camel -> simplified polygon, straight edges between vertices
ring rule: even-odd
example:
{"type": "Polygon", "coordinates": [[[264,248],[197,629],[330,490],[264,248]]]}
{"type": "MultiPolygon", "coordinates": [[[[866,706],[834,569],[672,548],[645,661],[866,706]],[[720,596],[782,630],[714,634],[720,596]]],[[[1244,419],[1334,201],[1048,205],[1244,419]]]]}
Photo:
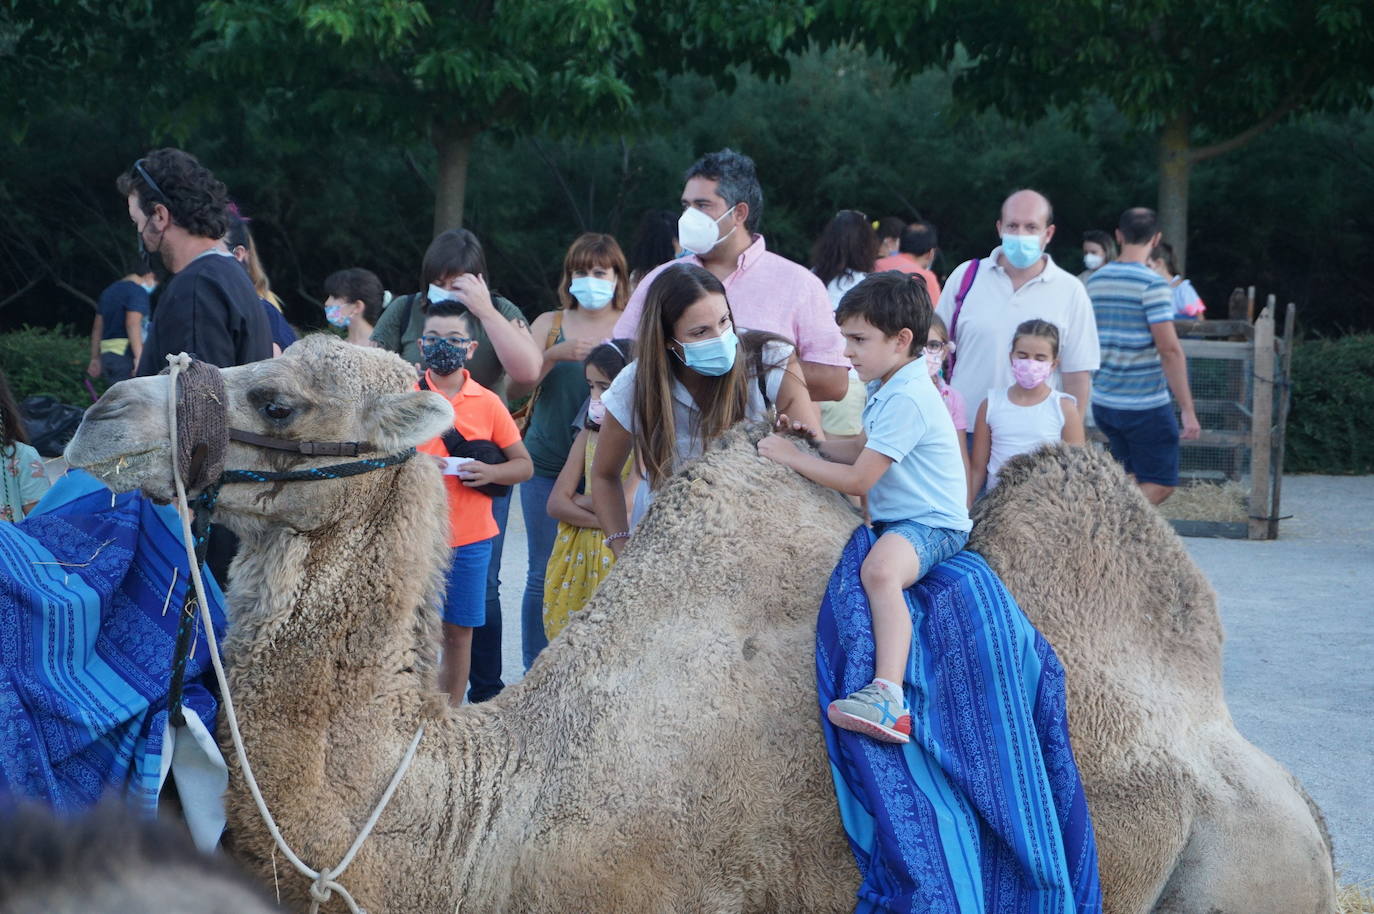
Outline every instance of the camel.
{"type": "MultiPolygon", "coordinates": [[[[216,516],[243,539],[231,576],[226,663],[250,760],[283,833],[305,860],[320,868],[337,862],[371,811],[421,721],[429,722],[415,762],[342,882],[369,911],[556,912],[851,911],[859,875],[843,838],[820,730],[813,669],[814,619],[832,567],[859,518],[845,501],[753,452],[762,429],[738,428],[666,484],[613,574],[519,683],[486,704],[450,709],[435,688],[436,594],[446,558],[441,480],[431,461],[414,460],[351,479],[223,487],[216,516]]],[[[1008,466],[998,489],[979,510],[973,540],[1057,649],[1067,668],[1071,730],[1096,828],[1107,911],[1321,912],[1333,907],[1332,857],[1318,814],[1284,770],[1237,734],[1221,697],[1220,628],[1213,595],[1169,529],[1110,460],[1083,449],[1053,448],[1008,466]]],[[[371,441],[386,453],[429,439],[450,420],[442,397],[413,391],[414,371],[394,355],[309,336],[279,359],[223,370],[230,424],[280,438],[371,441]]],[[[118,383],[88,413],[66,456],[121,490],[140,487],[157,499],[172,497],[164,376],[118,383]]],[[[231,852],[294,910],[309,905],[308,884],[280,862],[235,769],[227,801],[231,852]]],[[[337,463],[339,458],[287,457],[231,441],[225,466],[274,470],[337,463]]]]}

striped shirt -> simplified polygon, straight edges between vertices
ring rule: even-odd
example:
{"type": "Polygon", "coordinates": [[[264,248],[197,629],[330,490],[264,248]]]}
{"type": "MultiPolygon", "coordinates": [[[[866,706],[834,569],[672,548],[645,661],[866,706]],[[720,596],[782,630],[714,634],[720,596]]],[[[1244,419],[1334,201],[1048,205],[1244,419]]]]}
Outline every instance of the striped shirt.
{"type": "Polygon", "coordinates": [[[1150,325],[1173,320],[1174,312],[1171,288],[1164,279],[1140,263],[1118,261],[1105,265],[1090,276],[1085,285],[1093,305],[1101,350],[1101,365],[1093,380],[1093,402],[1110,408],[1126,410],[1147,410],[1170,404],[1170,394],[1150,325]]]}

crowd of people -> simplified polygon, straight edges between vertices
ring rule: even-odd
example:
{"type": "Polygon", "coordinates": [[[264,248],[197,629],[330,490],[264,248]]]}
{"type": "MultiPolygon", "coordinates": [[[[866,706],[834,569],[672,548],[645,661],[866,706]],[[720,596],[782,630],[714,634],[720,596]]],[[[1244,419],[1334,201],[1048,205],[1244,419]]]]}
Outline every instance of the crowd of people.
{"type": "MultiPolygon", "coordinates": [[[[454,702],[487,700],[502,690],[500,561],[513,500],[518,497],[529,559],[519,614],[525,668],[586,602],[634,537],[637,524],[671,476],[739,421],[773,418],[779,431],[760,442],[759,454],[854,499],[879,535],[862,571],[874,618],[875,682],[830,708],[835,724],[899,743],[910,732],[900,688],[911,631],[901,591],[963,546],[971,527],[970,510],[1009,459],[1055,441],[1082,446],[1090,419],[1147,497],[1158,504],[1178,485],[1179,441],[1200,434],[1173,319],[1202,316],[1202,300],[1176,270],[1151,209],[1127,208],[1113,232],[1085,231],[1081,274],[1064,270],[1046,252],[1056,229],[1050,200],[1028,188],[1008,195],[990,226],[998,242],[988,253],[937,276],[938,233],[933,224],[840,210],[823,229],[805,267],[769,250],[760,229],[765,197],[752,159],[728,149],[702,156],[685,171],[680,212],[647,212],[628,251],[608,234],[584,233],[568,247],[557,289],[559,307],[529,320],[519,306],[493,290],[481,241],[465,228],[435,236],[419,265],[419,292],[392,298],[376,275],[360,266],[341,269],[323,283],[323,316],[349,343],[388,350],[417,366],[417,385],[451,401],[454,429],[419,448],[441,469],[448,501],[453,564],[445,594],[442,687],[454,702]]],[[[212,173],[184,150],[159,148],[118,178],[144,262],[101,294],[87,372],[111,382],[161,371],[167,354],[184,351],[223,367],[279,356],[296,338],[267,279],[249,226],[212,173]]],[[[0,510],[17,521],[37,500],[22,425],[0,377],[0,457],[19,470],[0,510]]],[[[210,550],[210,567],[223,580],[235,545],[222,530],[210,550]]]]}

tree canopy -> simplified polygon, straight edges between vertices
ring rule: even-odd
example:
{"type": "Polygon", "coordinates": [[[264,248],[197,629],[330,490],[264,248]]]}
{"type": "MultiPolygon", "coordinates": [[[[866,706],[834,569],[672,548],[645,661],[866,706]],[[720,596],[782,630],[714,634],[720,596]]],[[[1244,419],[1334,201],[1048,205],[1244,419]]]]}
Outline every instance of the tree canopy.
{"type": "Polygon", "coordinates": [[[1048,5],[1010,0],[933,0],[928,4],[890,4],[867,0],[835,0],[826,7],[831,28],[882,54],[906,77],[940,64],[954,67],[954,102],[1028,121],[1057,108],[1077,108],[1081,125],[1091,101],[1104,96],[1135,127],[1156,137],[1160,219],[1182,262],[1186,254],[1189,176],[1194,164],[1236,150],[1296,111],[1369,107],[1374,74],[1374,11],[1365,0],[1215,0],[1200,4],[1185,0],[1068,0],[1048,5]]]}

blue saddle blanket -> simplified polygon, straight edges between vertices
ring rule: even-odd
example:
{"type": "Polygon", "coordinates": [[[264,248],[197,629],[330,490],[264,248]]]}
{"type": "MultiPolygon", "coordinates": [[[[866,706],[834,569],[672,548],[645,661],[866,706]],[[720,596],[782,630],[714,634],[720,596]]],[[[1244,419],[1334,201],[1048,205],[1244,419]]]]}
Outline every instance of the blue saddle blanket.
{"type": "MultiPolygon", "coordinates": [[[[115,496],[89,474],[71,470],[47,494],[33,514],[18,524],[0,523],[0,800],[23,798],[41,801],[61,812],[78,812],[110,794],[123,795],[138,810],[151,816],[172,755],[166,703],[177,624],[189,578],[179,519],[171,506],[158,506],[137,492],[115,496]]],[[[197,621],[195,645],[187,669],[183,706],[194,737],[208,754],[217,755],[212,739],[218,701],[201,680],[210,669],[208,645],[197,621]]],[[[217,636],[224,635],[223,594],[207,572],[205,582],[217,636]]]]}
{"type": "Polygon", "coordinates": [[[1095,842],[1082,785],[1069,740],[1064,671],[1055,654],[980,555],[966,551],[935,567],[906,594],[914,631],[904,686],[912,717],[912,742],[898,746],[834,727],[826,718],[827,704],[867,685],[875,674],[871,619],[859,568],[875,540],[871,529],[856,530],[831,578],[818,618],[816,656],[821,719],[843,824],[862,877],[856,912],[939,912],[943,914],[1079,914],[1102,911],[1095,842]]]}

